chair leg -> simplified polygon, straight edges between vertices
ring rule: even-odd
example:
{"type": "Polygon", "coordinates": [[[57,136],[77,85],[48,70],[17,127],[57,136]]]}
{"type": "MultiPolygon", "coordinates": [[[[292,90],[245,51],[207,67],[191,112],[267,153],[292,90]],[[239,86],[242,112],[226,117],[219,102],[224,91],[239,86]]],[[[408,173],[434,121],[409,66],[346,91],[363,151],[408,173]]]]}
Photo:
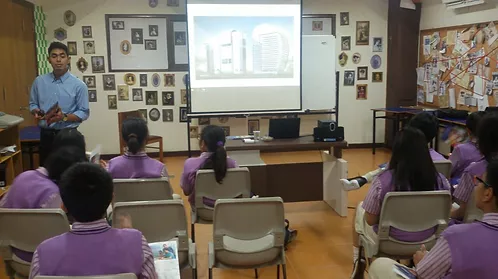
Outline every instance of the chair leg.
{"type": "Polygon", "coordinates": [[[211,279],[212,279],[213,275],[212,277],[212,270],[213,269],[209,268],[209,272],[207,273],[209,273],[208,278],[211,279]]]}
{"type": "Polygon", "coordinates": [[[285,279],[287,279],[286,269],[286,265],[284,264],[282,265],[283,277],[285,279]]]}
{"type": "Polygon", "coordinates": [[[161,141],[159,143],[159,154],[160,162],[162,162],[163,164],[164,160],[163,162],[164,157],[163,150],[163,142],[161,138],[161,141]]]}
{"type": "Polygon", "coordinates": [[[195,243],[195,224],[191,224],[191,234],[192,242],[195,243]]]}
{"type": "Polygon", "coordinates": [[[277,265],[277,279],[280,279],[280,265],[277,265]]]}
{"type": "Polygon", "coordinates": [[[258,270],[256,269],[254,269],[255,273],[255,278],[259,278],[258,274],[258,270]]]}
{"type": "Polygon", "coordinates": [[[194,267],[192,270],[192,277],[193,279],[197,279],[197,271],[194,267]]]}

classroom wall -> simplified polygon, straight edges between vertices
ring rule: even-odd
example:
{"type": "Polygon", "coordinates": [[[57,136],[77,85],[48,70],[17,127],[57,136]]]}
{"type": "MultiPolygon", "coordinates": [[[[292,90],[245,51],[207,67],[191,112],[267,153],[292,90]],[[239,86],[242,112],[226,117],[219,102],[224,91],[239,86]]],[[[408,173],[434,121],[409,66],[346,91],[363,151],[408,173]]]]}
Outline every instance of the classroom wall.
{"type": "Polygon", "coordinates": [[[454,10],[447,9],[441,0],[424,0],[422,6],[420,29],[422,30],[442,27],[455,26],[497,20],[498,10],[498,0],[487,0],[486,4],[454,10]]]}
{"type": "MultiPolygon", "coordinates": [[[[303,0],[303,9],[305,14],[337,14],[337,54],[341,53],[340,48],[341,35],[351,36],[353,41],[351,51],[347,51],[349,58],[348,64],[344,67],[337,65],[337,69],[341,71],[340,79],[340,125],[345,127],[346,139],[349,143],[370,143],[372,136],[372,115],[370,108],[385,107],[386,91],[387,25],[387,0],[303,0]],[[357,66],[369,66],[369,81],[359,81],[368,85],[368,100],[356,100],[356,86],[343,87],[343,70],[357,70],[357,66]],[[356,20],[370,20],[370,37],[384,37],[384,51],[380,53],[372,53],[372,38],[369,46],[358,46],[354,44],[356,20]],[[375,70],[384,72],[384,83],[371,83],[371,74],[370,59],[373,54],[379,54],[383,60],[381,69],[375,70]],[[339,12],[350,12],[350,26],[339,26],[339,12]],[[361,64],[356,65],[351,62],[352,54],[358,51],[362,56],[361,64]]],[[[107,110],[107,95],[116,95],[116,91],[102,91],[102,74],[91,74],[91,65],[83,75],[76,67],[75,63],[82,56],[91,64],[91,56],[107,56],[105,25],[105,14],[163,14],[184,13],[184,4],[179,7],[167,7],[166,0],[160,0],[157,8],[149,8],[147,0],[32,0],[36,4],[42,6],[46,16],[47,42],[54,41],[53,31],[60,27],[66,28],[68,35],[67,41],[77,41],[79,55],[72,57],[72,73],[80,78],[84,75],[96,75],[98,102],[90,104],[91,114],[90,119],[80,126],[80,130],[86,137],[89,148],[102,143],[104,154],[119,154],[118,140],[117,111],[158,108],[161,112],[172,107],[155,106],[146,106],[144,102],[118,101],[118,110],[107,110]],[[72,10],[77,16],[76,24],[70,28],[63,22],[63,15],[66,10],[72,10]],[[83,53],[83,40],[95,40],[96,53],[92,55],[83,53]],[[93,39],[82,39],[81,26],[92,26],[93,39]]],[[[148,121],[151,134],[164,136],[164,151],[187,151],[187,138],[186,123],[179,123],[180,90],[184,88],[181,79],[186,72],[176,72],[175,104],[174,111],[175,122],[164,123],[161,118],[158,122],[148,121]]],[[[217,119],[212,119],[211,123],[230,127],[232,135],[247,134],[247,121],[242,118],[230,118],[229,123],[220,124],[217,119]]],[[[317,119],[327,119],[329,116],[306,116],[302,118],[301,134],[311,134],[317,119]]],[[[115,74],[117,85],[124,84],[123,77],[125,73],[107,73],[108,62],[106,57],[106,74],[115,74]]],[[[384,125],[378,120],[377,139],[384,139],[384,125]]],[[[268,133],[268,119],[260,119],[261,133],[268,133]]],[[[146,90],[157,90],[160,99],[161,91],[171,91],[171,88],[143,88],[144,95],[146,90]]],[[[197,148],[197,140],[192,138],[192,147],[197,148]]],[[[147,73],[151,85],[150,78],[153,73],[147,73]]],[[[138,79],[140,73],[134,72],[138,79]]],[[[193,125],[197,125],[195,119],[193,125]]]]}

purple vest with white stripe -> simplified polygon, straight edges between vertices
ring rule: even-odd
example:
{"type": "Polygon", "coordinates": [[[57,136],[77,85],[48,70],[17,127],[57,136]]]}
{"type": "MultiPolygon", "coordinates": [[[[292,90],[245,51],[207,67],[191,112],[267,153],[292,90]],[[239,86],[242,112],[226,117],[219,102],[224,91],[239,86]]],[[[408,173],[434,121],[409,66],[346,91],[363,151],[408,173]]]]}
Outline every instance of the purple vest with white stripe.
{"type": "Polygon", "coordinates": [[[115,229],[110,227],[98,233],[85,233],[71,232],[63,234],[45,241],[37,247],[39,262],[39,274],[47,276],[86,276],[109,275],[125,273],[132,273],[140,276],[144,259],[142,247],[142,235],[139,231],[131,229],[115,229]]]}
{"type": "Polygon", "coordinates": [[[21,209],[34,209],[41,208],[42,204],[48,200],[53,195],[59,192],[58,186],[45,175],[37,170],[30,170],[23,173],[16,177],[10,189],[5,201],[4,208],[21,209]]]}
{"type": "Polygon", "coordinates": [[[162,176],[162,172],[164,168],[164,164],[157,160],[151,158],[144,154],[144,155],[133,156],[125,155],[121,156],[111,159],[108,163],[108,168],[109,172],[114,179],[121,179],[144,178],[159,178],[162,176]]]}
{"type": "Polygon", "coordinates": [[[498,239],[498,227],[477,221],[470,224],[462,224],[449,227],[441,234],[448,243],[450,249],[452,262],[451,267],[451,274],[447,275],[444,279],[466,279],[470,278],[489,279],[493,279],[497,278],[498,270],[498,265],[495,263],[498,256],[498,242],[495,240],[498,239]]]}

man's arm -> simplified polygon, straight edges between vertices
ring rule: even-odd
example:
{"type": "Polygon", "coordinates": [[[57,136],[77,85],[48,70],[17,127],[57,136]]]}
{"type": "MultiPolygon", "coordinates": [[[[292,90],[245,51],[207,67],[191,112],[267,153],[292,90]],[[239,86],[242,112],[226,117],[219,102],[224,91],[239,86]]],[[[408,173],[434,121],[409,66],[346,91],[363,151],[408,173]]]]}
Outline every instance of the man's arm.
{"type": "Polygon", "coordinates": [[[141,274],[140,279],[156,279],[159,277],[158,276],[155,269],[154,261],[154,257],[151,249],[147,241],[143,235],[142,236],[142,243],[143,257],[144,257],[143,261],[142,270],[141,274]]]}
{"type": "Polygon", "coordinates": [[[40,117],[38,114],[39,110],[40,112],[38,93],[37,80],[36,78],[32,85],[30,92],[29,107],[30,112],[34,115],[35,115],[35,118],[39,119],[40,117]]]}
{"type": "Polygon", "coordinates": [[[39,275],[39,258],[37,250],[36,250],[33,256],[31,263],[30,271],[29,275],[29,279],[32,279],[39,275]]]}
{"type": "Polygon", "coordinates": [[[68,117],[67,121],[70,122],[81,122],[87,120],[89,116],[90,111],[89,106],[88,94],[88,90],[87,86],[83,84],[83,85],[79,86],[78,89],[76,97],[77,109],[73,114],[68,114],[67,117],[68,117]]]}
{"type": "Polygon", "coordinates": [[[444,237],[440,237],[435,245],[430,252],[426,253],[424,257],[420,261],[415,263],[416,265],[417,278],[422,279],[429,279],[442,278],[448,273],[451,268],[451,262],[452,262],[450,249],[448,244],[444,237]]]}

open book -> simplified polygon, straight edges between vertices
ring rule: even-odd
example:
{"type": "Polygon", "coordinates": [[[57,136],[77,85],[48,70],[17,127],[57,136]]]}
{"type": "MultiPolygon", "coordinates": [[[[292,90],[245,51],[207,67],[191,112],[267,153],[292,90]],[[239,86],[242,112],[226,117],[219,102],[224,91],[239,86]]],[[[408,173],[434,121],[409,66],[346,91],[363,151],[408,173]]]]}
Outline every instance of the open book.
{"type": "Polygon", "coordinates": [[[180,279],[180,272],[178,256],[177,241],[165,241],[167,242],[162,242],[148,243],[153,253],[154,257],[154,262],[157,274],[159,279],[180,279]]]}
{"type": "Polygon", "coordinates": [[[89,162],[97,164],[100,164],[100,162],[101,147],[102,147],[99,143],[91,152],[87,152],[87,157],[88,155],[89,162]]]}
{"type": "Polygon", "coordinates": [[[403,265],[397,264],[396,263],[393,267],[393,271],[402,278],[407,279],[417,279],[417,277],[415,271],[403,265]]]}

